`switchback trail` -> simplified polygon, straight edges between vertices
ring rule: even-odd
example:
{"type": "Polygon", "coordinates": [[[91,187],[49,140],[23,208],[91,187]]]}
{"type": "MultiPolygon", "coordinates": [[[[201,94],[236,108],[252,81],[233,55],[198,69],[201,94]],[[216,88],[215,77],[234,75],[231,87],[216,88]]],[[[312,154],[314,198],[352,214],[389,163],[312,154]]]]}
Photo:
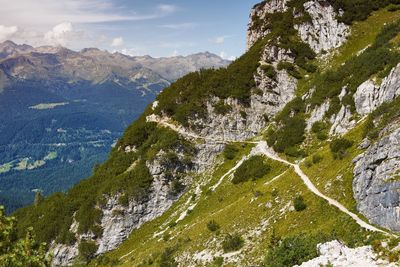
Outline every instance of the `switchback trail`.
{"type": "MultiPolygon", "coordinates": [[[[351,217],[353,220],[363,228],[370,231],[378,232],[382,233],[386,235],[395,236],[390,233],[380,229],[368,223],[363,220],[357,215],[349,210],[344,206],[337,201],[325,195],[317,189],[310,179],[300,168],[299,164],[295,164],[283,159],[278,155],[271,149],[270,149],[265,141],[248,141],[226,140],[216,140],[212,138],[208,138],[199,136],[194,133],[189,133],[183,128],[170,123],[166,120],[162,120],[157,117],[155,115],[147,117],[147,121],[159,123],[162,126],[167,127],[177,132],[185,137],[204,140],[217,143],[229,143],[233,142],[240,143],[247,143],[256,144],[257,146],[252,150],[251,154],[261,154],[273,160],[278,161],[293,168],[297,175],[301,178],[303,182],[310,191],[319,197],[325,199],[330,205],[334,206],[344,213],[351,217]]],[[[222,182],[224,178],[232,174],[250,155],[249,155],[242,158],[236,165],[220,178],[216,185],[215,184],[212,188],[214,191],[218,185],[222,182]]]]}

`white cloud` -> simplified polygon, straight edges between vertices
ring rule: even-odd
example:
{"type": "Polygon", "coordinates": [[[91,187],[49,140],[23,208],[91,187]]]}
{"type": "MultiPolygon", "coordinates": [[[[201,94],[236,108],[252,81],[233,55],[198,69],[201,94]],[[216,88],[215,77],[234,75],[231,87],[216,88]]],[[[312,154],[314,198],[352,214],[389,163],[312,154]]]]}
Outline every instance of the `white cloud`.
{"type": "Polygon", "coordinates": [[[112,40],[111,47],[120,47],[124,45],[124,41],[122,37],[119,37],[115,38],[112,40]]]}
{"type": "Polygon", "coordinates": [[[9,27],[2,25],[0,25],[0,41],[4,41],[8,39],[17,33],[18,29],[18,27],[16,26],[9,26],[9,27]]]}
{"type": "Polygon", "coordinates": [[[167,14],[175,12],[177,9],[177,7],[173,5],[166,4],[162,4],[157,6],[158,10],[162,13],[166,13],[167,14]]]}
{"type": "Polygon", "coordinates": [[[168,24],[160,25],[160,27],[170,29],[177,30],[192,29],[196,27],[198,25],[194,23],[180,23],[178,24],[168,24]]]}
{"type": "Polygon", "coordinates": [[[225,42],[225,38],[227,37],[224,36],[219,36],[221,37],[216,37],[215,39],[215,43],[219,44],[223,44],[225,42]]]}
{"type": "Polygon", "coordinates": [[[55,26],[43,36],[46,43],[53,45],[57,45],[66,46],[69,38],[73,32],[73,27],[71,22],[64,22],[55,26]]]}
{"type": "Polygon", "coordinates": [[[227,60],[233,61],[237,58],[234,56],[228,56],[228,55],[225,51],[221,51],[221,53],[219,55],[220,57],[227,60]]]}
{"type": "Polygon", "coordinates": [[[234,36],[228,35],[224,35],[222,36],[218,36],[212,39],[210,39],[211,42],[217,44],[224,44],[226,40],[227,39],[232,37],[234,36]]]}
{"type": "Polygon", "coordinates": [[[59,23],[62,21],[68,21],[74,24],[83,23],[94,23],[120,21],[133,21],[159,18],[170,14],[176,11],[177,7],[173,5],[159,5],[146,13],[140,14],[134,11],[121,6],[117,6],[112,0],[70,0],[66,1],[44,0],[20,0],[14,1],[4,0],[0,0],[0,16],[2,21],[6,21],[11,24],[25,27],[40,26],[48,27],[59,23]]]}

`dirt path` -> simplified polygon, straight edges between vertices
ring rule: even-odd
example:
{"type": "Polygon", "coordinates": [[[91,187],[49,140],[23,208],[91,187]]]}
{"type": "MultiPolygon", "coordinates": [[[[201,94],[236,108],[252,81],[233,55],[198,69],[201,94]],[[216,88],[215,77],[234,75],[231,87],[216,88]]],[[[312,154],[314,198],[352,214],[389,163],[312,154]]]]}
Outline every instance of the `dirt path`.
{"type": "Polygon", "coordinates": [[[393,235],[370,224],[366,222],[359,217],[354,213],[350,211],[344,206],[337,201],[325,195],[317,189],[310,179],[301,169],[299,165],[287,161],[281,158],[271,149],[270,149],[265,141],[248,141],[224,140],[220,140],[210,139],[199,136],[194,133],[189,133],[182,127],[177,126],[159,118],[154,116],[148,116],[147,121],[155,122],[165,127],[168,127],[185,137],[196,139],[200,139],[213,142],[222,143],[238,142],[243,143],[248,143],[257,144],[257,146],[253,149],[249,155],[242,158],[235,166],[222,176],[216,184],[212,188],[213,191],[219,186],[226,177],[230,175],[249,157],[256,154],[261,154],[273,160],[281,162],[289,166],[293,167],[297,175],[299,176],[310,191],[319,197],[325,199],[330,205],[334,206],[344,213],[351,217],[353,220],[363,228],[368,230],[382,233],[388,235],[393,235]]]}

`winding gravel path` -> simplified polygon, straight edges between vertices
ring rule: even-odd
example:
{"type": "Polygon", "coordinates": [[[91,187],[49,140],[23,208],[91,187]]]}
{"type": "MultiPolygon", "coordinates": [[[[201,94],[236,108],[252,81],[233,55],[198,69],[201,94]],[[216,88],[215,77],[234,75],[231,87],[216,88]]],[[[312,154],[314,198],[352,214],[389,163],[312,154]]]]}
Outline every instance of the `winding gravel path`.
{"type": "Polygon", "coordinates": [[[358,224],[363,228],[370,231],[378,232],[382,233],[386,235],[395,236],[395,235],[380,229],[368,223],[363,220],[357,215],[349,210],[344,206],[337,201],[327,196],[320,192],[307,175],[303,172],[298,164],[295,164],[283,159],[278,155],[269,147],[265,141],[248,141],[226,140],[216,140],[212,138],[207,138],[199,136],[194,133],[188,133],[184,128],[170,123],[166,120],[162,120],[158,117],[154,115],[147,117],[147,121],[151,122],[155,122],[165,127],[168,127],[182,135],[182,136],[194,139],[199,139],[217,143],[230,143],[232,142],[257,144],[257,146],[251,151],[250,155],[243,157],[236,165],[225,174],[221,177],[217,184],[212,187],[212,190],[214,190],[222,183],[223,179],[231,174],[251,155],[260,154],[264,155],[269,158],[273,160],[278,161],[294,168],[295,172],[299,176],[310,191],[319,197],[325,199],[329,204],[338,208],[342,212],[348,215],[358,224]]]}

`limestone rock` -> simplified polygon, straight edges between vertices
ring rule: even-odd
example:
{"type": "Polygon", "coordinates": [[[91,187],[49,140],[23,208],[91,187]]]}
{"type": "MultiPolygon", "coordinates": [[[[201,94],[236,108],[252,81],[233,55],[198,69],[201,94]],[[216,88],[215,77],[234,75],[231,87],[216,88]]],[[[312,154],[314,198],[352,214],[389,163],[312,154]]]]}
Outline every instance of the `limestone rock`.
{"type": "Polygon", "coordinates": [[[381,260],[377,256],[374,252],[371,246],[366,246],[354,248],[350,248],[346,246],[337,240],[335,240],[322,244],[318,244],[317,249],[320,256],[309,261],[302,263],[299,267],[307,267],[326,266],[331,265],[337,267],[361,266],[366,267],[384,267],[382,266],[395,267],[396,264],[381,260]]]}
{"type": "Polygon", "coordinates": [[[346,133],[350,130],[356,125],[356,121],[352,119],[352,114],[349,107],[342,106],[340,110],[337,114],[333,115],[330,120],[332,124],[332,126],[330,130],[330,134],[331,136],[338,135],[342,135],[346,133]]]}
{"type": "Polygon", "coordinates": [[[332,6],[326,1],[309,1],[304,4],[304,7],[313,20],[296,26],[299,33],[300,37],[304,42],[308,43],[313,50],[318,53],[323,50],[327,51],[340,46],[346,41],[350,33],[349,26],[337,21],[337,14],[332,6]]]}
{"type": "Polygon", "coordinates": [[[385,102],[393,101],[396,97],[400,95],[400,64],[393,68],[388,76],[383,80],[381,85],[377,86],[372,80],[369,80],[360,85],[354,95],[354,100],[356,107],[357,113],[362,115],[366,115],[370,113],[385,102]]]}
{"type": "Polygon", "coordinates": [[[355,162],[353,186],[354,196],[357,202],[357,209],[371,222],[391,230],[400,232],[400,196],[399,192],[400,186],[400,180],[397,178],[400,171],[400,129],[397,124],[396,129],[383,137],[377,143],[372,145],[362,154],[352,161],[355,162]]]}
{"type": "MultiPolygon", "coordinates": [[[[297,80],[289,75],[285,70],[277,71],[276,79],[273,80],[266,75],[260,66],[254,78],[257,86],[258,92],[253,92],[250,98],[249,104],[241,104],[238,99],[229,98],[223,101],[232,108],[230,112],[226,114],[217,114],[213,106],[221,100],[213,96],[206,104],[207,106],[207,118],[197,119],[190,122],[195,132],[201,136],[218,140],[245,140],[253,137],[259,133],[266,125],[266,117],[271,118],[284,108],[283,107],[295,97],[295,92],[297,85],[297,80]]],[[[291,53],[278,47],[266,45],[260,62],[271,62],[274,67],[279,60],[283,60],[293,61],[291,53]]]]}
{"type": "Polygon", "coordinates": [[[325,113],[329,110],[330,104],[330,102],[329,101],[325,101],[321,106],[314,108],[314,109],[311,113],[310,117],[307,121],[307,123],[306,130],[309,131],[311,130],[312,126],[315,122],[322,121],[325,116],[325,113]]]}
{"type": "Polygon", "coordinates": [[[257,25],[257,22],[263,21],[266,15],[276,12],[283,12],[287,10],[287,4],[288,0],[271,0],[269,1],[265,1],[255,6],[251,11],[250,17],[250,21],[248,26],[247,39],[247,47],[248,49],[258,41],[261,38],[267,35],[271,31],[264,26],[266,25],[257,25]]]}

